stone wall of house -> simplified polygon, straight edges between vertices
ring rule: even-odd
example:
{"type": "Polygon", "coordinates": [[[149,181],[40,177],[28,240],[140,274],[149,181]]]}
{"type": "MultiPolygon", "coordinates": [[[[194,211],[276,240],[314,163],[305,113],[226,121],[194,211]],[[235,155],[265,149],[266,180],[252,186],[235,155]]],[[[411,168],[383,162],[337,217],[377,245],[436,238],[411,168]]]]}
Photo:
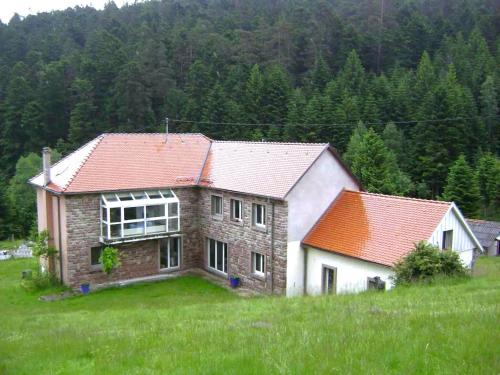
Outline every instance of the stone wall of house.
{"type": "Polygon", "coordinates": [[[201,189],[199,198],[200,216],[200,232],[203,249],[203,268],[224,277],[226,277],[208,267],[208,253],[207,242],[208,238],[227,243],[228,255],[228,275],[236,275],[240,277],[243,286],[265,293],[285,294],[286,286],[287,217],[288,209],[285,201],[270,201],[266,199],[251,196],[208,189],[201,189]],[[252,203],[266,204],[266,226],[265,230],[252,226],[252,203]],[[266,259],[266,277],[260,277],[252,273],[252,251],[265,255],[266,259]],[[243,200],[243,222],[236,222],[231,220],[230,211],[230,202],[232,198],[243,200]],[[223,218],[214,218],[211,214],[211,198],[213,194],[223,196],[223,218]],[[274,203],[274,256],[272,250],[272,237],[273,217],[272,207],[274,203]]]}
{"type": "MultiPolygon", "coordinates": [[[[108,281],[121,280],[152,275],[159,273],[159,253],[158,240],[149,240],[112,245],[120,250],[121,267],[112,274],[110,278],[98,269],[92,268],[90,262],[91,247],[101,246],[99,242],[100,230],[100,194],[87,194],[85,195],[70,195],[66,197],[66,231],[67,237],[64,264],[66,273],[65,279],[70,286],[75,287],[86,281],[93,283],[102,283],[108,281]]],[[[202,248],[200,242],[198,219],[198,203],[199,189],[185,188],[174,190],[180,201],[180,232],[182,236],[181,269],[185,269],[200,266],[202,259],[202,248]]]]}

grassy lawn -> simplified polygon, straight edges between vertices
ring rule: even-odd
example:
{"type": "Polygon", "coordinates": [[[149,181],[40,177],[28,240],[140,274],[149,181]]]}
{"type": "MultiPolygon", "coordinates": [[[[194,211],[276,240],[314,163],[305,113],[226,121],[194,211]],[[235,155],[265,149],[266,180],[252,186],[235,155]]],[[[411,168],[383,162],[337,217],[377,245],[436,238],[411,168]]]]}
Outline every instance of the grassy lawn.
{"type": "Polygon", "coordinates": [[[96,374],[247,373],[251,374],[278,373],[434,374],[498,374],[500,370],[498,346],[500,339],[500,259],[480,259],[475,278],[469,281],[438,286],[421,286],[387,292],[345,296],[295,298],[291,299],[266,297],[242,299],[197,277],[187,277],[156,283],[102,291],[86,296],[55,302],[39,302],[36,294],[26,293],[19,285],[19,274],[32,260],[21,259],[0,262],[0,374],[96,374]]]}
{"type": "Polygon", "coordinates": [[[13,250],[18,248],[25,240],[19,239],[17,240],[0,240],[0,250],[13,250]]]}

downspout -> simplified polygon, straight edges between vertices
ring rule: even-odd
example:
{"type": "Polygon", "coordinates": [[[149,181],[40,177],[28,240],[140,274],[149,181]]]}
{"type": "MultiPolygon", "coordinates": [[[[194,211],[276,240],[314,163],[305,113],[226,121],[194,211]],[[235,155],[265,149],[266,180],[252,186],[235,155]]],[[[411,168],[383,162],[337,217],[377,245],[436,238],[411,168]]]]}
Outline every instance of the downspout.
{"type": "Polygon", "coordinates": [[[303,295],[307,295],[307,278],[308,260],[308,252],[307,247],[304,246],[304,263],[303,282],[303,295]]]}
{"type": "Polygon", "coordinates": [[[60,196],[57,196],[58,219],[58,235],[59,253],[60,271],[60,275],[61,283],[64,284],[63,273],[63,261],[62,244],[61,223],[61,219],[60,200],[60,196]]]}
{"type": "Polygon", "coordinates": [[[271,214],[272,212],[272,217],[271,238],[271,293],[274,294],[274,261],[275,245],[274,241],[275,233],[275,205],[274,201],[271,201],[272,209],[271,214]]]}

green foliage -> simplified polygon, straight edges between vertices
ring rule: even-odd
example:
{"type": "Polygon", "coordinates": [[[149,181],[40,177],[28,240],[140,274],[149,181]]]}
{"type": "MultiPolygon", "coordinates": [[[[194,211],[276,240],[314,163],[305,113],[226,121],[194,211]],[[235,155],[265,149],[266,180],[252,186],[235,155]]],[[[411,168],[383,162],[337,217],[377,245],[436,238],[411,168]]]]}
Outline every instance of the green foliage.
{"type": "Polygon", "coordinates": [[[467,273],[457,252],[451,251],[440,251],[437,247],[424,242],[420,242],[415,245],[415,249],[397,263],[394,267],[394,281],[396,285],[402,285],[425,281],[432,281],[439,277],[465,277],[467,273]]]}
{"type": "Polygon", "coordinates": [[[353,135],[349,145],[351,148],[346,153],[346,158],[350,166],[352,171],[359,179],[362,185],[368,192],[402,195],[406,193],[410,190],[410,182],[407,176],[402,173],[399,168],[394,153],[386,147],[381,137],[371,129],[364,131],[362,123],[353,135]]]}
{"type": "Polygon", "coordinates": [[[489,153],[482,155],[478,161],[476,166],[477,176],[483,209],[486,217],[496,218],[500,213],[500,159],[489,153]]]}
{"type": "MultiPolygon", "coordinates": [[[[243,2],[146,2],[120,8],[111,2],[101,11],[83,7],[24,18],[15,17],[0,31],[0,161],[2,165],[0,180],[0,238],[27,232],[33,221],[23,208],[18,214],[7,193],[9,182],[16,173],[16,163],[45,146],[56,147],[66,154],[102,132],[163,131],[164,117],[170,117],[171,132],[202,132],[214,138],[289,141],[330,142],[340,153],[344,154],[358,120],[373,127],[396,157],[397,165],[407,174],[414,189],[396,189],[414,195],[435,198],[442,194],[450,166],[462,154],[472,161],[480,150],[497,155],[500,136],[499,116],[500,62],[494,3],[481,0],[448,1],[445,7],[439,2],[412,0],[394,2],[384,8],[383,23],[379,18],[381,2],[365,1],[270,2],[250,0],[243,2]],[[383,133],[383,125],[392,121],[397,125],[383,133]],[[226,122],[253,124],[244,126],[217,124],[226,122]]],[[[481,215],[492,214],[482,209],[481,215]]]]}
{"type": "Polygon", "coordinates": [[[32,248],[32,252],[35,257],[48,256],[52,256],[58,253],[57,249],[56,249],[48,244],[50,239],[50,234],[47,230],[43,230],[35,235],[32,239],[33,243],[32,248]]]}
{"type": "Polygon", "coordinates": [[[21,285],[26,291],[31,292],[37,292],[44,291],[55,288],[60,285],[60,283],[55,274],[48,272],[43,272],[38,269],[33,271],[31,278],[21,280],[21,285]]]}
{"type": "Polygon", "coordinates": [[[113,271],[121,266],[120,258],[118,249],[111,247],[105,247],[102,251],[99,260],[102,266],[102,270],[107,274],[110,275],[113,271]]]}
{"type": "Polygon", "coordinates": [[[462,154],[451,167],[446,182],[446,184],[443,195],[443,200],[452,201],[456,203],[466,217],[476,217],[480,206],[480,199],[481,199],[477,177],[476,175],[465,159],[465,158],[462,154]]]}
{"type": "MultiPolygon", "coordinates": [[[[12,228],[10,232],[18,236],[26,237],[30,232],[36,223],[36,191],[26,182],[41,171],[42,164],[41,157],[35,153],[31,153],[26,156],[20,158],[16,164],[16,171],[14,175],[10,180],[6,192],[6,202],[8,207],[9,213],[8,217],[12,228]]],[[[57,161],[60,156],[55,150],[52,154],[52,160],[57,161]]]]}

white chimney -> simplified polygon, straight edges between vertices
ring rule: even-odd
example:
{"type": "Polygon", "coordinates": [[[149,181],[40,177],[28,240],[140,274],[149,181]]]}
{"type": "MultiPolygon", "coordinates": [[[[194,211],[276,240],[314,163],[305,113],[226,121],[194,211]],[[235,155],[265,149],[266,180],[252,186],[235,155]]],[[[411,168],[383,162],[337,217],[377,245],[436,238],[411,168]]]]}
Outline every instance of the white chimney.
{"type": "Polygon", "coordinates": [[[50,183],[51,179],[51,174],[50,170],[51,166],[51,151],[49,147],[44,147],[42,152],[43,168],[44,182],[44,186],[48,185],[50,183]]]}

